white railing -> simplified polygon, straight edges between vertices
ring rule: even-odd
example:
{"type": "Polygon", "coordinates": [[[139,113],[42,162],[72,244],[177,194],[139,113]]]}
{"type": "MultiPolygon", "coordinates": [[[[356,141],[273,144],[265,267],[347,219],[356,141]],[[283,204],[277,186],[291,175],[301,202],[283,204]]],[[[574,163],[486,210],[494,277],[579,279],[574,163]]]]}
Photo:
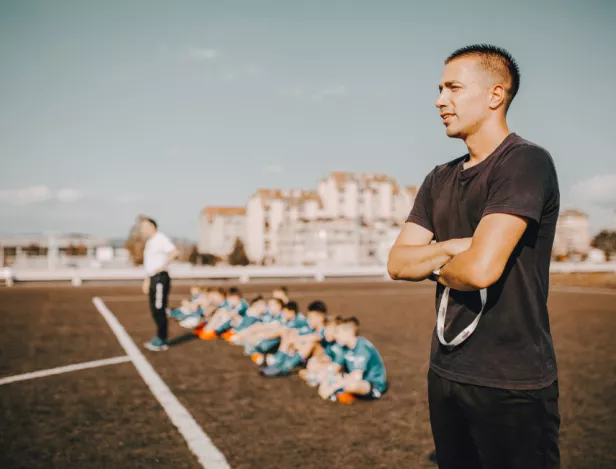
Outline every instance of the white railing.
{"type": "MultiPolygon", "coordinates": [[[[214,267],[177,265],[170,267],[170,276],[175,279],[207,279],[218,280],[231,279],[242,283],[246,283],[253,279],[280,278],[298,279],[305,278],[323,281],[327,278],[387,277],[386,266],[332,267],[269,267],[257,266],[235,267],[214,267]]],[[[77,269],[62,268],[53,270],[35,269],[16,269],[4,268],[4,278],[7,284],[15,282],[31,282],[68,281],[77,286],[86,281],[114,281],[141,280],[146,276],[143,268],[113,268],[93,269],[89,268],[77,269]]]]}
{"type": "MultiPolygon", "coordinates": [[[[170,275],[175,279],[201,279],[222,280],[227,279],[245,283],[255,279],[312,279],[316,281],[322,281],[333,278],[389,278],[385,266],[305,267],[248,266],[244,267],[217,267],[182,265],[173,265],[170,269],[170,275]]],[[[121,281],[140,280],[144,278],[145,274],[142,268],[126,267],[122,268],[82,268],[78,269],[70,268],[61,268],[52,270],[40,269],[18,269],[4,268],[2,274],[6,284],[11,285],[15,282],[34,282],[67,281],[76,286],[89,281],[121,281]]],[[[607,273],[616,272],[616,262],[598,264],[588,263],[552,263],[550,271],[554,273],[607,273]]]]}

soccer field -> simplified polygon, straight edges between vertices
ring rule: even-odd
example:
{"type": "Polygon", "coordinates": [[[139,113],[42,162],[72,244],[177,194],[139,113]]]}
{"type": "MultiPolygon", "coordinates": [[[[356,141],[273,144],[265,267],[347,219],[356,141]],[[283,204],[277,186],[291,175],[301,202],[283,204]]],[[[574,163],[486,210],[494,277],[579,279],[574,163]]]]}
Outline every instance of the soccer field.
{"type": "MultiPolygon", "coordinates": [[[[413,285],[389,282],[291,284],[290,295],[303,309],[311,300],[324,299],[331,313],[360,318],[361,332],[377,346],[385,360],[391,389],[380,402],[359,402],[349,406],[322,401],[315,390],[304,385],[297,376],[269,379],[258,376],[256,367],[238,348],[221,341],[201,342],[173,323],[170,330],[175,343],[166,353],[151,353],[140,346],[152,336],[154,327],[145,298],[135,286],[33,287],[0,288],[0,468],[198,468],[202,467],[243,469],[402,468],[436,467],[427,458],[433,447],[428,418],[426,379],[431,331],[435,323],[433,284],[413,285]],[[101,307],[119,320],[115,332],[100,312],[101,307]],[[118,340],[118,330],[125,330],[124,347],[118,340]],[[72,370],[60,368],[84,363],[72,370]],[[93,297],[103,300],[95,306],[93,297]]],[[[616,292],[555,287],[550,294],[551,324],[559,362],[562,467],[573,469],[616,468],[616,292]]],[[[242,289],[248,298],[271,290],[271,285],[246,285],[242,289]]],[[[188,286],[174,286],[171,305],[188,295],[188,286]]]]}

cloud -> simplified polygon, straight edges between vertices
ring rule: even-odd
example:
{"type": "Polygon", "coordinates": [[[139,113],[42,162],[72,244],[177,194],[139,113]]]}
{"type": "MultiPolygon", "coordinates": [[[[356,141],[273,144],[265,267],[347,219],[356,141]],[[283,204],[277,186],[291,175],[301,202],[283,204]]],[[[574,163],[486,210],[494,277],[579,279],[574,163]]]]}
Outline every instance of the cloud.
{"type": "Polygon", "coordinates": [[[83,198],[85,194],[81,191],[76,189],[67,188],[63,188],[57,192],[56,197],[60,202],[69,203],[77,201],[83,198]]]}
{"type": "Polygon", "coordinates": [[[271,165],[264,168],[264,172],[271,174],[280,174],[284,173],[284,169],[282,166],[278,165],[271,165]]]}
{"type": "Polygon", "coordinates": [[[10,205],[21,206],[44,202],[53,199],[53,192],[47,186],[41,185],[35,185],[22,188],[0,190],[0,201],[10,205]]]}
{"type": "Polygon", "coordinates": [[[36,204],[56,200],[62,203],[71,203],[81,199],[86,195],[80,190],[69,188],[63,188],[55,192],[45,185],[34,185],[29,187],[10,189],[4,190],[0,190],[0,202],[14,206],[23,206],[36,204]]]}
{"type": "Polygon", "coordinates": [[[223,77],[226,81],[231,81],[235,80],[238,76],[238,74],[234,72],[228,72],[224,74],[223,77]]]}
{"type": "Polygon", "coordinates": [[[604,175],[597,175],[588,179],[580,181],[573,186],[572,190],[572,194],[574,198],[582,201],[589,202],[601,205],[606,204],[613,204],[616,200],[616,174],[606,174],[604,175]]]}
{"type": "Polygon", "coordinates": [[[203,60],[208,61],[216,59],[220,56],[220,52],[218,50],[210,48],[191,48],[189,52],[190,57],[195,60],[203,60]]]}

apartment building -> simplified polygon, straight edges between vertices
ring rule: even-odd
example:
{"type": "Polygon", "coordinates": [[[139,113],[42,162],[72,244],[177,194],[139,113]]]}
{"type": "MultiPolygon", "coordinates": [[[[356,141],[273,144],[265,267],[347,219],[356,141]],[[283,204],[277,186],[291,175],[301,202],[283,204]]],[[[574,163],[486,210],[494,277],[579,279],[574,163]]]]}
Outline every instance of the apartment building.
{"type": "Polygon", "coordinates": [[[247,206],[247,229],[249,234],[246,245],[246,251],[249,258],[253,262],[267,264],[277,263],[278,247],[278,232],[281,226],[300,219],[312,220],[320,216],[322,207],[321,201],[316,192],[297,189],[290,190],[272,189],[259,189],[249,200],[247,206]]]}
{"type": "Polygon", "coordinates": [[[236,239],[240,238],[245,245],[247,241],[247,220],[245,207],[240,207],[208,206],[201,211],[198,249],[200,253],[204,254],[208,253],[225,258],[231,253],[236,239]]]}
{"type": "Polygon", "coordinates": [[[318,218],[313,220],[299,219],[283,224],[279,231],[279,238],[277,264],[293,266],[308,265],[357,265],[361,247],[361,227],[357,226],[353,220],[346,218],[318,218]]]}
{"type": "MultiPolygon", "coordinates": [[[[301,264],[307,262],[315,262],[324,251],[321,235],[327,240],[327,256],[339,248],[339,252],[330,258],[345,263],[358,263],[365,259],[382,258],[382,247],[392,235],[391,226],[397,226],[405,220],[414,202],[417,192],[416,186],[400,187],[394,179],[379,173],[333,172],[319,182],[316,191],[296,189],[259,189],[249,198],[245,212],[245,241],[246,253],[252,262],[260,264],[301,264]],[[307,254],[293,254],[301,251],[307,254]],[[381,226],[390,226],[386,230],[381,226]]],[[[218,239],[222,238],[221,230],[227,225],[222,221],[213,228],[212,216],[205,214],[202,219],[203,242],[200,251],[207,245],[211,250],[213,232],[217,233],[218,239]]]]}
{"type": "Polygon", "coordinates": [[[359,218],[354,219],[339,217],[337,218],[319,218],[312,220],[299,219],[282,225],[279,231],[279,238],[277,263],[281,265],[321,265],[325,266],[334,265],[382,265],[386,263],[391,248],[401,228],[400,224],[379,221],[366,223],[359,218]]]}
{"type": "Polygon", "coordinates": [[[320,181],[317,191],[323,203],[323,215],[328,218],[342,217],[351,219],[359,217],[368,222],[376,220],[388,220],[403,221],[407,216],[414,202],[418,189],[414,186],[400,187],[395,179],[383,174],[376,173],[332,172],[327,177],[320,181]]]}
{"type": "Polygon", "coordinates": [[[566,210],[560,213],[557,223],[553,251],[553,256],[558,257],[576,255],[585,255],[590,251],[591,237],[589,231],[589,220],[586,214],[577,210],[566,210]]]}

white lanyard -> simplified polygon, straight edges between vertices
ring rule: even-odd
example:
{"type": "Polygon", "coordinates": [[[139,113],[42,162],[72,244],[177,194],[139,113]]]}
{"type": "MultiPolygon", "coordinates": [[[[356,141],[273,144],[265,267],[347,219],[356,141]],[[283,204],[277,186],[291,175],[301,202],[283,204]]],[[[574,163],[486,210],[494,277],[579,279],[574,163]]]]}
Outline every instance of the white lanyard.
{"type": "Polygon", "coordinates": [[[448,343],[444,337],[444,328],[449,296],[450,288],[446,287],[442,295],[437,314],[437,335],[441,344],[448,348],[452,349],[466,340],[475,330],[481,317],[485,307],[487,299],[487,289],[483,289],[479,290],[482,306],[480,311],[477,315],[473,322],[469,325],[452,340],[448,343]]]}

